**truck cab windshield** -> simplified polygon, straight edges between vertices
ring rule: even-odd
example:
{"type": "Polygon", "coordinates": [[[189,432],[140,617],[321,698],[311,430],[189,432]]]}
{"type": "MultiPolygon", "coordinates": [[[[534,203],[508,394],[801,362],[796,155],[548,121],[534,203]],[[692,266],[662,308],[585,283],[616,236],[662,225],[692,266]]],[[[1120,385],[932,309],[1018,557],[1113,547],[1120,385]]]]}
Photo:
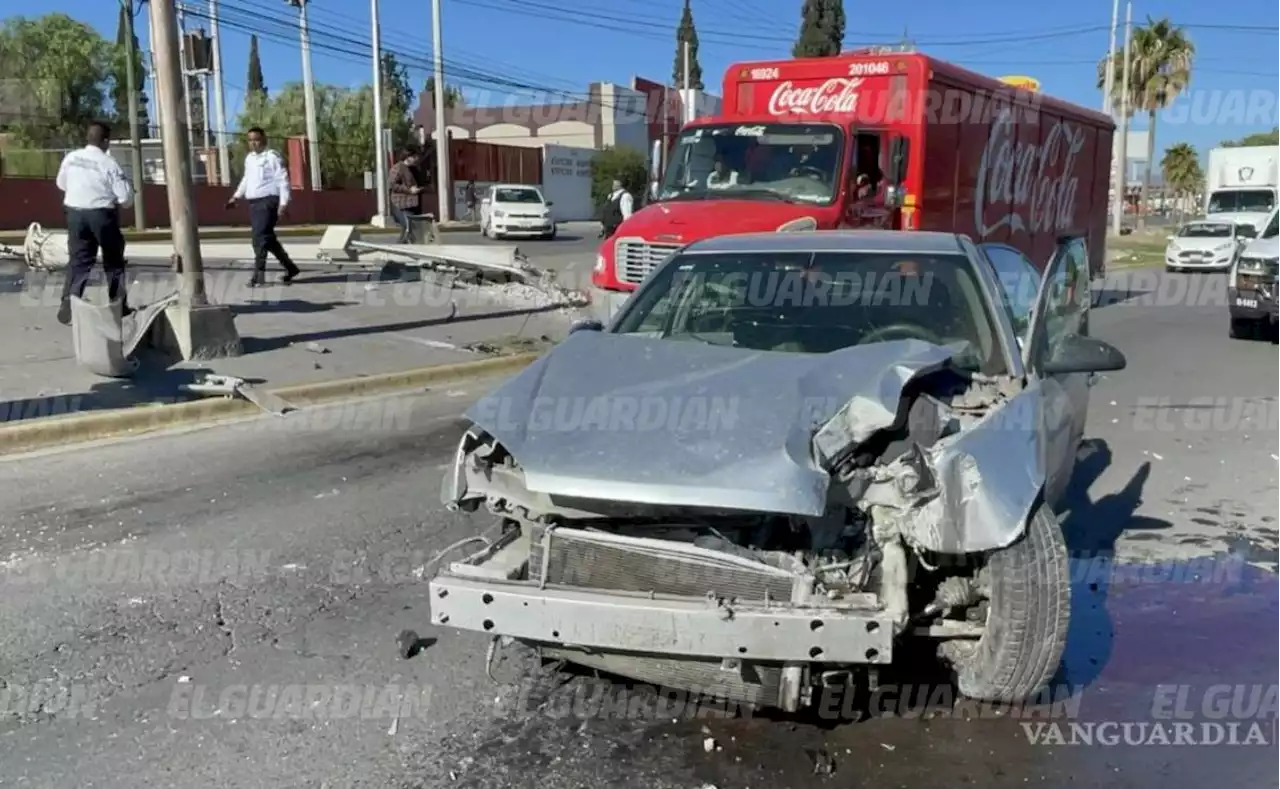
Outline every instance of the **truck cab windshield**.
{"type": "Polygon", "coordinates": [[[737,124],[702,126],[685,130],[677,140],[658,196],[660,200],[695,199],[773,199],[816,204],[830,204],[838,190],[843,134],[839,127],[829,124],[737,124]]]}
{"type": "Polygon", "coordinates": [[[1226,190],[1214,192],[1210,198],[1207,214],[1239,212],[1264,213],[1275,207],[1275,194],[1269,190],[1226,190]]]}

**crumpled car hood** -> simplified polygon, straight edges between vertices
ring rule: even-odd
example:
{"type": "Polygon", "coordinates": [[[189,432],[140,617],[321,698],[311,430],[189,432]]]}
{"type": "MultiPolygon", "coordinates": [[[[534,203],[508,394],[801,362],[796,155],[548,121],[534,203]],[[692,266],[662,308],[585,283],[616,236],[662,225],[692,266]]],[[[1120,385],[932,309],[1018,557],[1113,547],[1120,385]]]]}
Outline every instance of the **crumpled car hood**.
{"type": "Polygon", "coordinates": [[[578,332],[471,407],[465,417],[499,441],[521,466],[528,490],[549,495],[656,505],[685,506],[818,516],[826,512],[829,477],[815,456],[842,443],[857,443],[895,422],[903,389],[915,377],[942,367],[953,351],[923,341],[905,340],[848,348],[824,355],[766,352],[597,332],[578,332]],[[815,430],[826,423],[821,438],[815,442],[815,430]]]}

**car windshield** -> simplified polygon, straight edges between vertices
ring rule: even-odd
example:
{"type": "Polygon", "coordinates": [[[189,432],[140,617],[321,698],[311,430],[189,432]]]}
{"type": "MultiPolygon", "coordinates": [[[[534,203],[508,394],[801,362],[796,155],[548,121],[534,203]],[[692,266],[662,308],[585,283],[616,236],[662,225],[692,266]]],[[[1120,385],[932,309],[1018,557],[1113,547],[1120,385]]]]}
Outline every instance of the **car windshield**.
{"type": "Polygon", "coordinates": [[[838,188],[843,133],[837,126],[829,124],[767,124],[722,124],[687,129],[677,138],[659,194],[659,200],[732,198],[781,200],[817,204],[831,203],[838,188]]]}
{"type": "Polygon", "coordinates": [[[1244,212],[1262,213],[1270,211],[1275,205],[1275,195],[1269,190],[1225,190],[1212,193],[1209,203],[1208,213],[1244,212]]]}
{"type": "Polygon", "coordinates": [[[1273,213],[1265,229],[1261,235],[1261,238],[1269,238],[1276,237],[1278,232],[1277,223],[1277,214],[1273,213]]]}
{"type": "Polygon", "coordinates": [[[496,190],[496,201],[504,203],[514,203],[537,204],[542,203],[542,198],[540,194],[537,190],[527,188],[523,189],[517,188],[500,188],[496,190]]]}
{"type": "Polygon", "coordinates": [[[679,254],[654,273],[651,280],[626,305],[611,331],[674,340],[694,341],[761,351],[827,353],[851,346],[914,338],[953,348],[957,365],[995,375],[1006,371],[1002,347],[978,279],[968,258],[958,254],[930,256],[880,253],[755,253],[679,254]]]}
{"type": "Polygon", "coordinates": [[[1181,238],[1229,238],[1233,237],[1234,226],[1227,223],[1192,223],[1183,226],[1176,235],[1181,238]]]}

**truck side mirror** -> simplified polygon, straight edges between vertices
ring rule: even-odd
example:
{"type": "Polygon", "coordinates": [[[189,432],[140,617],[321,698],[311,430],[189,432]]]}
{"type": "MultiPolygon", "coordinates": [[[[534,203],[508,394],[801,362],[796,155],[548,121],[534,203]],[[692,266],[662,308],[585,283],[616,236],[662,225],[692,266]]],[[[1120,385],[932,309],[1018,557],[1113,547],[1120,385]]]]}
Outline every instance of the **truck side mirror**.
{"type": "Polygon", "coordinates": [[[901,185],[905,181],[909,149],[909,142],[907,138],[902,136],[896,136],[892,138],[890,149],[890,179],[895,186],[901,185]]]}

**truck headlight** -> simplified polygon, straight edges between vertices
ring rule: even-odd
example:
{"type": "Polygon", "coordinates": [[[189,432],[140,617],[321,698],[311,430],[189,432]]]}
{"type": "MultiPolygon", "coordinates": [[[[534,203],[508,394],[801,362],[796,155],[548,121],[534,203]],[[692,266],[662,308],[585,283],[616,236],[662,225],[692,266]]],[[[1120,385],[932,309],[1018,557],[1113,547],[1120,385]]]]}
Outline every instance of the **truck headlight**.
{"type": "Polygon", "coordinates": [[[810,216],[806,216],[785,222],[777,228],[776,232],[803,232],[812,231],[817,229],[817,223],[816,219],[810,216]]]}

